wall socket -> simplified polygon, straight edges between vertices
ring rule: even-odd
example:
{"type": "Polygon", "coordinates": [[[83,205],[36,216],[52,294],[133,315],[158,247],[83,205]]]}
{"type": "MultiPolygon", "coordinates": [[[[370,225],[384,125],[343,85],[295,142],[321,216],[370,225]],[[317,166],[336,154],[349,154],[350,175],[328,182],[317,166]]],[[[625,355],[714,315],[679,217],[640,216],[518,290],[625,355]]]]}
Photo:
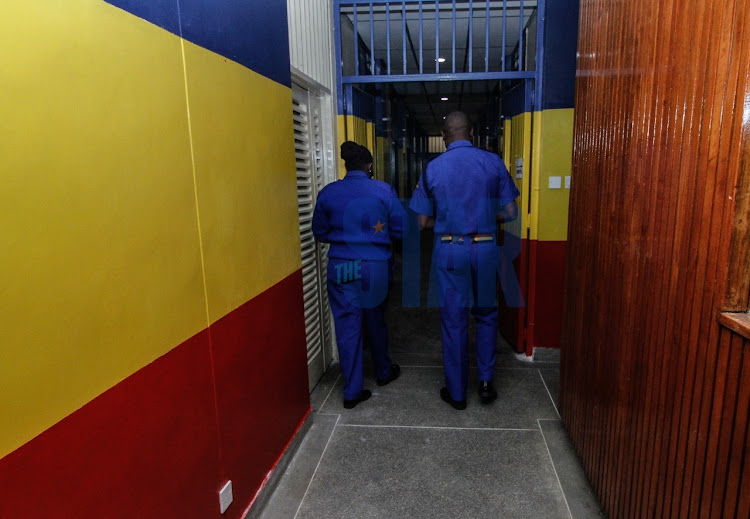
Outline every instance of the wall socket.
{"type": "Polygon", "coordinates": [[[221,489],[219,492],[220,513],[223,514],[227,509],[233,500],[232,483],[230,479],[221,489]]]}

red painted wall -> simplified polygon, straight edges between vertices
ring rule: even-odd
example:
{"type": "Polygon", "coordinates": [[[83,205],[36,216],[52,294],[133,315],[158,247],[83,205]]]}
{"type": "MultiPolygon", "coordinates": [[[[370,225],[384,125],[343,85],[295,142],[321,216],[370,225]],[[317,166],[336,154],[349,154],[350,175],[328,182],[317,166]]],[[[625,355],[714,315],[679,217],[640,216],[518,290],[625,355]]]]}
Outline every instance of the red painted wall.
{"type": "Polygon", "coordinates": [[[40,517],[100,518],[168,517],[193,518],[227,517],[239,518],[309,411],[304,327],[301,293],[301,272],[296,272],[109,390],[23,446],[0,460],[0,519],[40,517]],[[233,480],[234,501],[224,516],[219,515],[216,481],[233,480]]]}
{"type": "Polygon", "coordinates": [[[532,241],[536,249],[536,262],[534,270],[535,279],[533,285],[533,315],[529,315],[529,327],[527,353],[533,352],[528,347],[559,348],[561,342],[563,302],[564,296],[565,258],[567,246],[567,241],[532,241]]]}
{"type": "Polygon", "coordinates": [[[517,352],[532,355],[534,347],[553,348],[560,348],[562,325],[562,310],[564,291],[565,259],[567,247],[567,241],[541,241],[523,239],[521,253],[513,262],[512,267],[516,272],[525,302],[525,306],[521,308],[512,308],[505,305],[501,293],[500,298],[500,331],[517,352]]]}

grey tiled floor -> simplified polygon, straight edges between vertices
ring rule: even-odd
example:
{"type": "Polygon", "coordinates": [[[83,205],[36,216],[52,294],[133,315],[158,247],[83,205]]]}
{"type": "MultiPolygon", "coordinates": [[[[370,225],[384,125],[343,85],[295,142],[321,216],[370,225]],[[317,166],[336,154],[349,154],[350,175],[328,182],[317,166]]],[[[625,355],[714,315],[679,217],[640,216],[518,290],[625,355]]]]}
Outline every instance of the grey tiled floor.
{"type": "Polygon", "coordinates": [[[443,386],[442,363],[437,309],[403,309],[393,305],[388,315],[393,360],[402,366],[402,377],[385,387],[376,386],[370,367],[365,365],[365,386],[373,391],[373,397],[350,411],[343,408],[339,372],[334,365],[312,393],[312,423],[264,510],[251,514],[265,519],[342,518],[352,519],[451,518],[590,518],[602,516],[557,413],[559,370],[557,362],[529,362],[517,357],[501,339],[494,381],[500,395],[492,405],[482,406],[476,394],[476,373],[472,370],[467,410],[457,411],[440,400],[439,389],[443,386]]]}
{"type": "MultiPolygon", "coordinates": [[[[499,391],[499,399],[488,407],[480,404],[474,392],[470,392],[467,411],[455,411],[439,399],[438,392],[442,384],[442,369],[435,366],[439,359],[429,359],[425,366],[403,365],[401,378],[385,387],[376,386],[370,373],[365,385],[373,390],[373,397],[352,410],[344,410],[341,399],[341,380],[335,365],[312,393],[312,424],[260,518],[272,519],[297,518],[601,518],[599,508],[556,412],[558,369],[553,363],[540,366],[517,360],[506,345],[494,377],[499,391]]],[[[394,361],[401,361],[394,351],[394,361]]]]}

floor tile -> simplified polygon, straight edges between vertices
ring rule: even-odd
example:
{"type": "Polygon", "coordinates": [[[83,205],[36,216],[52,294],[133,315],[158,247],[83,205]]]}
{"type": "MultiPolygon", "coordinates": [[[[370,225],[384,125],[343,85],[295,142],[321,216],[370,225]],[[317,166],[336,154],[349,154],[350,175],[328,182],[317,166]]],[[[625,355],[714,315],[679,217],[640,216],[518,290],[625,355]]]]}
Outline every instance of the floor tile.
{"type": "Polygon", "coordinates": [[[332,390],[338,381],[340,370],[338,363],[334,363],[328,370],[317,384],[312,392],[310,396],[312,410],[317,411],[322,407],[326,400],[332,392],[332,390]]]}
{"type": "Polygon", "coordinates": [[[540,431],[501,431],[392,428],[337,426],[299,511],[297,519],[342,518],[406,518],[419,519],[492,518],[517,519],[540,518],[553,519],[570,517],[540,431]]]}
{"type": "Polygon", "coordinates": [[[559,399],[559,393],[560,377],[559,368],[540,368],[539,370],[552,399],[559,413],[560,406],[559,399]]]}
{"type": "Polygon", "coordinates": [[[604,517],[596,498],[585,475],[584,471],[561,421],[557,420],[548,421],[542,420],[540,424],[554,466],[573,518],[578,519],[597,519],[604,517]]]}
{"type": "Polygon", "coordinates": [[[267,506],[258,515],[248,514],[248,518],[273,519],[292,518],[296,513],[320,462],[326,446],[333,432],[337,417],[321,415],[313,413],[312,418],[313,422],[294,457],[287,468],[267,506]]]}
{"type": "Polygon", "coordinates": [[[349,410],[343,408],[340,380],[320,412],[330,414],[341,414],[341,424],[391,425],[502,428],[525,428],[536,429],[538,418],[554,419],[558,418],[543,382],[537,370],[509,369],[498,369],[494,382],[499,394],[498,399],[490,405],[482,405],[476,392],[477,382],[476,371],[472,370],[469,383],[468,408],[458,412],[440,399],[439,392],[444,380],[442,368],[416,368],[404,367],[399,379],[384,387],[377,387],[371,375],[366,378],[365,386],[373,391],[373,398],[349,410]]]}

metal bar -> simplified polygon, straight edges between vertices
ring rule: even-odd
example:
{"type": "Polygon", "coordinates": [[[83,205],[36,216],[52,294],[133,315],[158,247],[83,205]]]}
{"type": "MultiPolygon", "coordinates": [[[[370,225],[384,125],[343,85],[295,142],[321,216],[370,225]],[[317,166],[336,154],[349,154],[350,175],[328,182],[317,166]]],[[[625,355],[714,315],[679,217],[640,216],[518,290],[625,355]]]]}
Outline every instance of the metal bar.
{"type": "Polygon", "coordinates": [[[390,37],[390,4],[386,2],[386,36],[387,40],[386,44],[387,50],[387,74],[390,75],[391,73],[391,60],[390,37]]]}
{"type": "Polygon", "coordinates": [[[347,115],[354,115],[353,100],[353,86],[347,83],[344,87],[344,117],[344,136],[339,136],[340,139],[345,140],[352,140],[353,138],[354,128],[350,128],[348,124],[348,119],[347,115]]]}
{"type": "Polygon", "coordinates": [[[435,68],[436,74],[440,72],[439,68],[440,62],[439,64],[440,53],[439,46],[440,48],[439,41],[439,1],[435,1],[435,25],[436,29],[435,34],[436,49],[435,54],[436,70],[435,68]]]}
{"type": "Polygon", "coordinates": [[[488,72],[456,73],[422,74],[384,75],[376,76],[342,76],[342,84],[370,83],[412,82],[449,81],[495,80],[530,79],[535,79],[535,72],[529,72],[509,71],[507,72],[488,72]]]}
{"type": "Polygon", "coordinates": [[[353,5],[353,13],[354,49],[354,65],[355,75],[360,75],[359,66],[358,43],[358,24],[357,26],[358,9],[357,4],[353,5]]]}
{"type": "MultiPolygon", "coordinates": [[[[360,5],[368,5],[372,2],[375,4],[383,4],[387,0],[333,0],[334,5],[338,5],[348,7],[359,4],[360,5]]],[[[414,4],[419,0],[389,0],[395,3],[401,3],[414,4]]],[[[440,0],[443,1],[448,1],[446,0],[440,0]]]]}
{"type": "Polygon", "coordinates": [[[452,5],[452,30],[453,34],[452,41],[452,73],[456,73],[456,0],[453,0],[452,5]]]}
{"type": "MultiPolygon", "coordinates": [[[[424,82],[421,82],[422,89],[424,94],[427,105],[428,105],[434,121],[437,125],[437,120],[434,112],[431,100],[424,82]]],[[[407,36],[412,54],[415,62],[419,60],[412,39],[411,34],[407,25],[407,36]]],[[[423,76],[422,74],[412,74],[418,78],[423,76]]]]}
{"type": "Polygon", "coordinates": [[[376,74],[375,65],[375,53],[374,32],[373,9],[373,5],[371,2],[369,5],[369,12],[370,18],[369,22],[370,36],[370,63],[371,65],[370,72],[371,76],[376,74]]]}
{"type": "Polygon", "coordinates": [[[470,74],[473,70],[473,0],[469,0],[468,36],[468,71],[470,74]]]}
{"type": "Polygon", "coordinates": [[[535,75],[536,73],[535,87],[536,109],[541,111],[543,109],[544,71],[544,35],[546,19],[546,0],[539,0],[537,4],[537,29],[536,52],[536,58],[535,75]]]}
{"type": "Polygon", "coordinates": [[[490,30],[489,32],[490,24],[490,2],[486,0],[485,5],[485,72],[489,72],[489,52],[490,30]]]}
{"type": "Polygon", "coordinates": [[[520,0],[519,15],[519,66],[518,70],[521,71],[525,69],[523,59],[524,55],[523,50],[523,34],[525,26],[524,21],[524,1],[520,0]]]}
{"type": "Polygon", "coordinates": [[[402,5],[402,32],[403,32],[402,36],[403,58],[403,74],[406,75],[407,71],[407,57],[406,42],[407,38],[406,33],[406,6],[405,1],[402,5]]]}
{"type": "Polygon", "coordinates": [[[423,7],[422,0],[419,0],[418,6],[419,12],[418,11],[419,17],[419,72],[420,74],[424,73],[424,68],[423,66],[424,62],[423,55],[423,7]]]}
{"type": "Polygon", "coordinates": [[[507,22],[507,0],[503,0],[502,33],[502,43],[501,52],[502,54],[501,71],[506,72],[506,44],[507,22]]]}
{"type": "Polygon", "coordinates": [[[342,77],[343,70],[342,59],[342,48],[340,20],[340,8],[337,7],[334,12],[334,43],[336,66],[335,64],[337,95],[337,114],[344,114],[343,90],[342,77]]]}

